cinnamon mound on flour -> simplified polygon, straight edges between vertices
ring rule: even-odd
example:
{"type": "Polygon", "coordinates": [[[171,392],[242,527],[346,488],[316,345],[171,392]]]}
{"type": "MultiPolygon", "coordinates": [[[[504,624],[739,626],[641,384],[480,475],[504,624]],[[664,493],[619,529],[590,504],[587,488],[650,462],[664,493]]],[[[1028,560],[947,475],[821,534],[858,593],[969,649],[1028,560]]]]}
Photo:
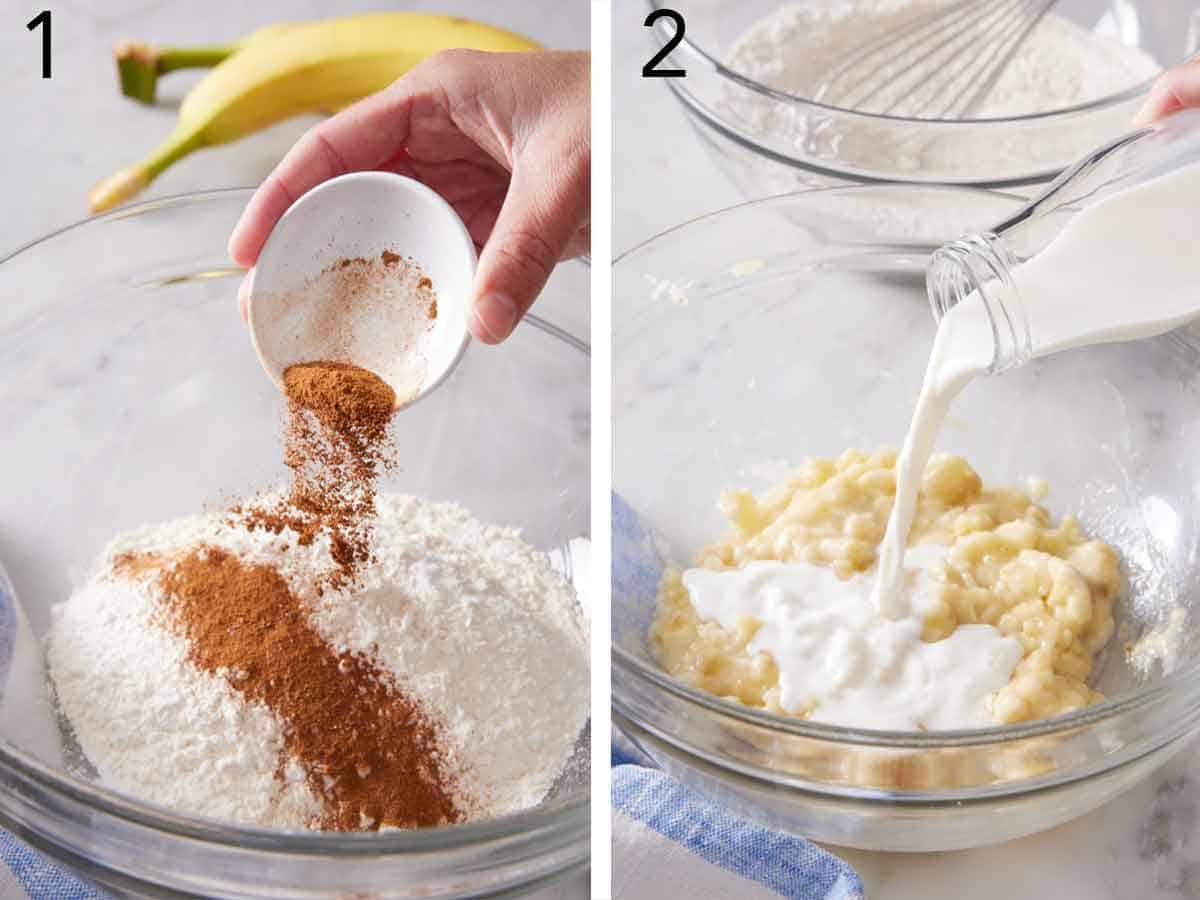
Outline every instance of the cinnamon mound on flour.
{"type": "Polygon", "coordinates": [[[370,660],[360,654],[336,653],[313,628],[303,607],[280,574],[268,566],[244,564],[226,550],[200,547],[160,573],[159,580],[174,623],[189,643],[191,660],[202,670],[226,676],[231,686],[249,700],[263,703],[284,722],[283,740],[288,754],[302,764],[311,790],[327,806],[319,827],[332,830],[356,830],[386,826],[408,828],[450,824],[463,819],[451,774],[443,763],[438,726],[370,660]]]}

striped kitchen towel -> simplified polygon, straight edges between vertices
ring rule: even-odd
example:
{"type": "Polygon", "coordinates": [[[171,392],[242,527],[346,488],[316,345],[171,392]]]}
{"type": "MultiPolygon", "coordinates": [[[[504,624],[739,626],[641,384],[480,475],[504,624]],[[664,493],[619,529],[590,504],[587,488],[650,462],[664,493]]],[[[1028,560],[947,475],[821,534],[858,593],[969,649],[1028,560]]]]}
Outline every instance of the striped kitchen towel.
{"type": "Polygon", "coordinates": [[[865,893],[859,876],[848,864],[807,840],[768,829],[738,817],[703,798],[659,770],[640,764],[645,759],[619,739],[612,753],[613,833],[613,900],[660,900],[663,896],[685,897],[689,900],[769,900],[783,897],[792,900],[863,900],[865,893]]]}
{"type": "Polygon", "coordinates": [[[110,895],[83,881],[48,860],[41,854],[23,843],[6,831],[0,831],[0,856],[6,868],[0,868],[0,900],[111,900],[110,895]]]}

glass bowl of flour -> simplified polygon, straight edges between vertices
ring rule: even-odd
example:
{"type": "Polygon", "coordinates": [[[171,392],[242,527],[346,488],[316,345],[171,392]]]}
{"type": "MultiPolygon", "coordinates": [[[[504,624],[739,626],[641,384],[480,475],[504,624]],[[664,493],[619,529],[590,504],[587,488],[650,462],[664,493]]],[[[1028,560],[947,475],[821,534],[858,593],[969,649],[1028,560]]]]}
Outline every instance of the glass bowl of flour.
{"type": "MultiPolygon", "coordinates": [[[[676,8],[686,20],[686,37],[663,64],[687,69],[687,78],[667,80],[723,169],[749,196],[771,196],[813,186],[877,180],[1009,187],[1047,180],[1088,151],[1126,132],[1156,73],[1194,54],[1196,29],[1189,4],[1087,0],[1060,3],[1036,26],[980,105],[965,118],[923,118],[900,103],[885,116],[815,102],[823,76],[865,42],[930,12],[941,0],[845,0],[831,4],[814,0],[693,0],[676,4],[651,0],[648,6],[676,8]]],[[[671,37],[673,26],[661,19],[651,41],[660,48],[671,37]]]]}
{"type": "MultiPolygon", "coordinates": [[[[1063,714],[950,729],[896,724],[912,712],[904,703],[851,726],[831,723],[819,706],[809,716],[781,714],[774,696],[747,700],[748,684],[773,672],[761,652],[741,666],[686,648],[725,683],[715,694],[665,670],[660,616],[670,569],[727,568],[725,540],[768,507],[775,486],[815,478],[805,459],[835,460],[851,447],[869,454],[904,440],[936,329],[923,284],[932,241],[921,239],[920,221],[938,221],[933,231],[969,230],[972,223],[996,221],[1020,203],[1008,195],[965,188],[861,186],[799,192],[714,213],[656,237],[619,258],[614,269],[614,516],[612,645],[614,723],[667,772],[747,817],[843,846],[900,851],[950,850],[1001,841],[1064,823],[1113,798],[1166,759],[1200,728],[1196,557],[1200,544],[1194,485],[1200,475],[1192,448],[1200,435],[1200,333],[1184,330],[1146,341],[1072,350],[972,384],[953,406],[936,448],[965,459],[988,487],[1015,486],[1011,497],[1036,497],[1053,523],[1074,515],[1083,533],[1114,548],[1120,565],[1112,636],[1102,645],[1086,684],[1105,697],[1063,714]]],[[[799,668],[839,676],[835,663],[854,652],[851,644],[810,647],[799,668]]],[[[756,633],[723,618],[705,612],[702,633],[733,641],[756,633]]],[[[855,495],[842,488],[802,500],[815,530],[821,501],[855,495]]],[[[845,564],[838,535],[829,565],[845,564]]]]}
{"type": "MultiPolygon", "coordinates": [[[[536,606],[541,585],[563,605],[555,614],[581,628],[571,639],[586,654],[586,620],[569,582],[583,567],[589,524],[589,350],[583,342],[534,317],[499,351],[470,348],[450,380],[390,423],[398,465],[379,481],[377,536],[386,527],[408,542],[373,546],[377,564],[410,581],[399,606],[373,588],[318,628],[322,639],[339,648],[339,671],[361,668],[372,651],[422,709],[436,708],[480,785],[519,755],[541,770],[509,797],[501,784],[484,799],[493,809],[430,828],[340,832],[309,830],[302,781],[299,805],[257,794],[296,774],[285,767],[267,710],[240,705],[208,689],[225,674],[231,687],[255,673],[219,673],[204,681],[164,663],[180,648],[121,617],[60,615],[53,609],[94,581],[97,560],[117,535],[154,535],[169,542],[197,527],[234,555],[280,535],[210,529],[210,517],[288,477],[281,459],[285,402],[263,373],[235,307],[239,272],[228,264],[225,242],[251,192],[229,190],[158,200],[81,223],[32,244],[0,262],[0,284],[8,300],[0,314],[0,408],[6,425],[4,473],[0,480],[0,676],[0,824],[52,857],[123,894],[252,897],[459,897],[508,892],[581,870],[589,857],[586,660],[562,711],[528,699],[561,695],[562,660],[546,632],[510,627],[518,598],[536,606]],[[53,625],[57,651],[89,649],[104,665],[73,655],[51,699],[44,650],[53,625]],[[485,567],[463,541],[495,549],[485,567]],[[405,644],[396,635],[421,625],[422,640],[405,644]],[[480,696],[497,715],[480,719],[480,696]]],[[[577,298],[588,291],[585,265],[561,265],[547,289],[577,298]]]]}

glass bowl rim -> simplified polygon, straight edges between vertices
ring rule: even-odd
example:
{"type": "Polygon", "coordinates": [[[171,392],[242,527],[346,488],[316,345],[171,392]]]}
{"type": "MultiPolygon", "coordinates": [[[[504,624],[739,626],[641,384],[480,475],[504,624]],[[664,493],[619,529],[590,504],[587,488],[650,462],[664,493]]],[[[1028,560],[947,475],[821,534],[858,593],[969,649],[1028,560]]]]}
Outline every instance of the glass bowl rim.
{"type": "MultiPolygon", "coordinates": [[[[609,640],[613,667],[654,692],[670,694],[690,707],[782,735],[841,744],[902,749],[924,750],[997,745],[1070,732],[1146,707],[1188,689],[1200,700],[1200,660],[1184,665],[1149,685],[1114,698],[1055,717],[1017,724],[933,732],[851,728],[799,719],[746,706],[686,685],[609,640]]],[[[866,195],[885,190],[907,194],[967,194],[1008,199],[1019,205],[1031,202],[1025,197],[977,187],[950,185],[930,185],[890,182],[883,184],[857,184],[808,189],[747,201],[701,215],[662,231],[621,253],[613,262],[614,288],[619,266],[631,264],[639,254],[687,236],[689,230],[758,209],[804,201],[813,196],[866,195]]],[[[879,241],[855,243],[862,250],[898,247],[900,242],[879,241]]],[[[907,251],[935,245],[909,242],[902,245],[907,251]]],[[[617,703],[617,679],[613,677],[613,702],[617,703]]],[[[1155,340],[1182,340],[1170,333],[1155,340]]],[[[703,303],[703,297],[690,299],[703,303]]]]}
{"type": "MultiPolygon", "coordinates": [[[[554,800],[541,807],[476,822],[422,829],[363,832],[282,831],[241,825],[207,817],[175,813],[156,804],[143,802],[102,785],[54,769],[0,736],[0,767],[36,784],[56,796],[136,826],[150,828],[163,834],[243,850],[247,849],[322,857],[415,855],[437,851],[463,849],[563,828],[577,830],[590,824],[590,787],[586,785],[567,797],[554,800]]],[[[27,252],[39,249],[62,235],[93,227],[100,228],[107,222],[143,215],[162,209],[185,208],[200,203],[240,199],[246,202],[255,191],[255,187],[229,187],[169,195],[146,200],[73,222],[29,241],[0,257],[0,267],[27,252]]],[[[590,357],[589,343],[536,315],[527,315],[524,321],[586,358],[590,357]]]]}
{"type": "MultiPolygon", "coordinates": [[[[810,98],[775,89],[730,68],[684,33],[680,42],[712,68],[717,75],[773,100],[789,104],[801,104],[845,116],[859,117],[865,120],[952,127],[962,125],[1003,125],[1022,124],[1060,117],[1069,118],[1075,114],[1107,108],[1134,98],[1146,92],[1160,74],[1118,92],[1087,102],[1027,114],[976,118],[920,118],[868,112],[829,104],[810,98]]],[[[669,0],[645,0],[652,13],[670,7],[669,0]]],[[[674,79],[671,86],[683,95],[692,96],[674,79]]],[[[651,28],[656,38],[663,32],[657,28],[651,28]]],[[[716,116],[716,122],[724,121],[716,116]]]]}

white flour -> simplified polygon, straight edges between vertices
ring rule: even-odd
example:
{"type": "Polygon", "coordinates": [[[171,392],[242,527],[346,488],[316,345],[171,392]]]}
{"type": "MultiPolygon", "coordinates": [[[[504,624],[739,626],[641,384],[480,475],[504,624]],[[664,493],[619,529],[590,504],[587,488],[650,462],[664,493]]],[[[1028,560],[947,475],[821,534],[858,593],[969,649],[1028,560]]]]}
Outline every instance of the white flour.
{"type": "Polygon", "coordinates": [[[445,720],[450,757],[464,769],[474,817],[502,815],[538,804],[567,762],[587,718],[589,684],[586,636],[573,591],[540,554],[521,541],[515,531],[481,524],[457,507],[386,494],[379,498],[373,563],[363,569],[361,589],[316,596],[315,575],[331,567],[327,537],[302,547],[288,530],[279,535],[229,526],[220,514],[200,515],[121,535],[107,548],[100,573],[55,610],[46,653],[58,699],[86,756],[109,786],[181,811],[281,829],[300,829],[321,810],[294,762],[283,784],[275,776],[282,740],[281,722],[265,707],[247,703],[223,678],[200,671],[187,660],[187,644],[155,622],[158,588],[106,575],[114,557],[124,552],[181,550],[202,542],[228,549],[247,563],[272,564],[313,612],[315,626],[335,648],[365,650],[432,714],[445,720]]]}
{"type": "MultiPolygon", "coordinates": [[[[785,6],[759,21],[734,45],[727,58],[731,68],[773,88],[803,97],[812,97],[822,79],[849,54],[878,35],[896,29],[944,4],[904,0],[844,0],[833,3],[807,3],[785,6]]],[[[972,118],[1008,117],[1068,107],[1100,99],[1126,89],[1154,75],[1160,68],[1146,52],[1090,31],[1053,12],[1045,16],[1024,41],[972,118]]],[[[905,115],[902,107],[895,114],[905,115]]]]}
{"type": "Polygon", "coordinates": [[[574,594],[543,556],[523,542],[516,531],[481,524],[459,506],[426,504],[408,496],[386,495],[378,498],[379,528],[390,536],[376,545],[376,561],[363,571],[353,603],[326,596],[316,603],[316,628],[339,650],[375,651],[375,658],[442,716],[466,769],[479,775],[475,792],[493,813],[523,809],[539,802],[563,767],[587,719],[589,704],[587,644],[574,594]]]}
{"type": "MultiPolygon", "coordinates": [[[[721,113],[734,127],[794,158],[816,161],[833,172],[857,172],[902,180],[950,180],[1005,180],[1053,170],[1128,130],[1132,110],[1118,106],[1058,125],[1037,122],[1000,129],[965,126],[949,135],[913,124],[905,127],[868,119],[834,121],[732,86],[720,104],[721,113]]],[[[907,0],[843,0],[832,3],[807,2],[783,6],[754,24],[729,50],[724,61],[732,70],[776,90],[802,98],[812,97],[830,70],[877,33],[893,29],[940,4],[907,0]]],[[[1151,79],[1161,67],[1145,52],[1050,13],[1027,38],[972,118],[995,118],[1050,111],[1108,97],[1151,79]]],[[[738,177],[748,179],[752,192],[764,196],[835,183],[831,178],[786,166],[751,152],[731,150],[739,164],[738,177]]],[[[924,221],[919,209],[911,217],[917,236],[946,241],[955,235],[924,221]]]]}
{"type": "Polygon", "coordinates": [[[159,602],[153,590],[124,580],[96,579],[55,610],[48,646],[48,665],[61,707],[72,724],[81,748],[106,785],[178,811],[265,827],[296,829],[321,811],[320,801],[311,793],[298,766],[288,765],[286,785],[274,777],[283,744],[281,724],[264,705],[247,703],[221,677],[201,671],[187,661],[187,644],[152,623],[159,602]]]}

